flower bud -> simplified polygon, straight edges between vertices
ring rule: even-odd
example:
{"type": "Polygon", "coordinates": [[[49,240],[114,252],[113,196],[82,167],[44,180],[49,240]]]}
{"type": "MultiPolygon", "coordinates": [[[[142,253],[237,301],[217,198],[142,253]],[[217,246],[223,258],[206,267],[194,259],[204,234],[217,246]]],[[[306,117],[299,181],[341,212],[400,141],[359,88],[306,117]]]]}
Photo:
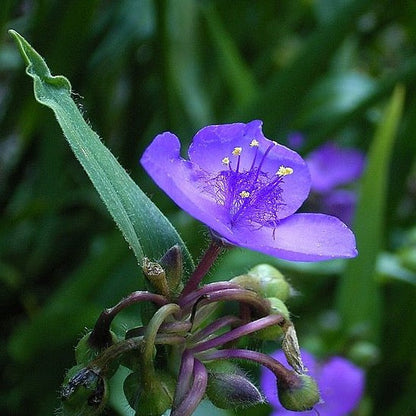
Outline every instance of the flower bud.
{"type": "Polygon", "coordinates": [[[166,275],[165,271],[161,265],[155,262],[151,262],[147,257],[144,257],[142,267],[143,272],[145,276],[155,290],[160,294],[164,296],[169,296],[169,288],[167,282],[166,275]]]}
{"type": "Polygon", "coordinates": [[[180,246],[176,244],[169,249],[159,261],[159,264],[162,266],[166,273],[167,283],[169,288],[170,294],[174,296],[179,294],[183,287],[182,283],[183,269],[183,259],[182,252],[180,246]]]}
{"type": "Polygon", "coordinates": [[[169,373],[161,371],[156,371],[154,375],[145,374],[141,371],[136,371],[127,376],[124,382],[124,393],[130,405],[136,412],[136,416],[162,416],[172,405],[176,382],[174,378],[169,373]]]}
{"type": "Polygon", "coordinates": [[[264,297],[272,297],[277,298],[285,302],[289,298],[290,294],[290,285],[285,279],[283,275],[279,270],[274,267],[267,264],[260,264],[249,270],[248,275],[255,277],[258,281],[261,288],[261,292],[260,294],[264,297]]]}
{"type": "Polygon", "coordinates": [[[71,368],[67,373],[63,384],[61,393],[62,407],[62,412],[63,416],[88,416],[99,415],[103,411],[108,398],[108,381],[94,370],[80,365],[78,365],[71,368]]]}
{"type": "Polygon", "coordinates": [[[206,393],[210,401],[217,407],[223,409],[228,409],[238,407],[246,407],[255,405],[263,402],[263,397],[257,388],[245,377],[243,375],[218,372],[210,372],[209,375],[206,393]]]}
{"type": "Polygon", "coordinates": [[[312,409],[320,400],[320,396],[318,386],[313,378],[305,374],[297,374],[298,382],[288,382],[281,378],[277,380],[278,398],[283,407],[292,411],[304,411],[312,409]]]}
{"type": "MultiPolygon", "coordinates": [[[[105,346],[100,346],[95,343],[92,336],[93,331],[90,331],[81,338],[75,348],[75,353],[76,363],[86,366],[93,360],[106,348],[118,342],[118,339],[116,335],[113,331],[109,331],[109,339],[105,346]]],[[[118,368],[119,364],[117,360],[109,366],[108,366],[106,375],[109,379],[113,375],[118,368]]]]}
{"type": "MultiPolygon", "coordinates": [[[[255,335],[258,338],[265,340],[274,340],[283,335],[283,329],[277,324],[273,325],[256,332],[255,335]]],[[[270,303],[270,314],[279,314],[283,316],[286,320],[290,321],[290,314],[286,306],[280,299],[271,297],[273,298],[267,298],[270,303]]]]}
{"type": "Polygon", "coordinates": [[[254,291],[263,297],[272,297],[281,299],[284,302],[289,298],[291,289],[290,286],[281,273],[275,267],[265,264],[260,264],[249,270],[247,274],[234,277],[231,282],[236,283],[245,288],[254,291]]]}

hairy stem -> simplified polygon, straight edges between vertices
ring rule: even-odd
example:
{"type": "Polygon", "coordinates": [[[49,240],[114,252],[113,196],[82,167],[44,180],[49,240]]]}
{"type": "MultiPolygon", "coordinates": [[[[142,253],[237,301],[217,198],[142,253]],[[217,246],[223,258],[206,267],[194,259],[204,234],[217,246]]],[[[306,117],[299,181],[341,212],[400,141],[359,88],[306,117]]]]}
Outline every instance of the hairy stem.
{"type": "Polygon", "coordinates": [[[212,240],[207,250],[197,266],[191,275],[183,290],[182,289],[181,299],[185,296],[197,289],[200,283],[209,270],[216,259],[221,252],[224,247],[216,242],[218,241],[212,240]]]}

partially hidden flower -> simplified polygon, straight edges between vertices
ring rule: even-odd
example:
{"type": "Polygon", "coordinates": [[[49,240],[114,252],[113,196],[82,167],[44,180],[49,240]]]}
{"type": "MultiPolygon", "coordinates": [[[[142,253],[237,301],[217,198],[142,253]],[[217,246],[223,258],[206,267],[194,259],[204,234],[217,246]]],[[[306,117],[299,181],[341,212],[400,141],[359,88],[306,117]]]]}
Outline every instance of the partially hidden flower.
{"type": "Polygon", "coordinates": [[[296,261],[314,261],[357,256],[354,234],[337,218],[323,214],[305,213],[295,213],[307,197],[311,186],[311,178],[305,161],[295,152],[264,137],[260,121],[256,120],[246,124],[240,123],[208,126],[200,130],[194,137],[188,151],[189,161],[180,157],[180,141],[174,134],[168,132],[158,135],[146,150],[141,159],[142,165],[157,184],[185,211],[208,226],[217,234],[231,244],[255,250],[284,259],[296,261]]]}
{"type": "MultiPolygon", "coordinates": [[[[320,416],[347,416],[358,406],[364,391],[365,379],[365,375],[363,370],[344,358],[339,356],[334,356],[323,362],[317,361],[313,355],[302,349],[302,358],[306,367],[309,369],[308,374],[316,380],[321,394],[321,402],[316,405],[313,410],[301,412],[294,412],[283,408],[278,399],[275,376],[271,371],[266,368],[262,368],[261,379],[261,388],[268,401],[273,407],[273,411],[271,416],[293,416],[297,415],[314,416],[319,413],[320,416]]],[[[283,351],[279,350],[271,355],[290,369],[286,360],[283,351]]]]}
{"type": "Polygon", "coordinates": [[[365,164],[365,156],[361,151],[353,148],[343,148],[332,142],[327,142],[309,154],[305,159],[308,165],[311,175],[311,190],[314,197],[321,210],[326,213],[337,217],[347,224],[351,224],[353,218],[357,197],[355,190],[350,187],[360,178],[363,172],[365,164]]]}
{"type": "Polygon", "coordinates": [[[365,158],[362,152],[356,149],[350,148],[343,148],[332,142],[327,142],[309,154],[306,159],[311,175],[312,182],[311,187],[313,192],[326,193],[342,185],[348,184],[360,178],[364,168],[365,158]]]}

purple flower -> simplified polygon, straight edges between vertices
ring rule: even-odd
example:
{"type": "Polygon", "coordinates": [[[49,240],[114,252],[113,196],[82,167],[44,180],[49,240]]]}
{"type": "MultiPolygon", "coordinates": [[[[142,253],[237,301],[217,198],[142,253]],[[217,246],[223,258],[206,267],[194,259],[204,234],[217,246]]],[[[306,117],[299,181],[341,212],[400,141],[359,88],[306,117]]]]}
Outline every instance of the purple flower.
{"type": "Polygon", "coordinates": [[[364,169],[365,161],[364,154],[358,150],[342,148],[329,141],[311,153],[306,159],[311,175],[312,182],[311,189],[313,195],[321,210],[327,214],[333,215],[339,218],[347,224],[351,223],[353,218],[356,202],[356,193],[351,189],[344,189],[342,186],[351,184],[360,178],[364,169]]]}
{"type": "MultiPolygon", "coordinates": [[[[346,359],[338,356],[331,357],[328,361],[321,363],[316,361],[313,355],[302,349],[302,358],[309,371],[308,374],[315,378],[320,390],[322,402],[314,406],[321,416],[346,416],[357,407],[363,394],[365,381],[364,371],[346,359]]],[[[317,413],[313,410],[302,412],[294,412],[284,409],[278,400],[275,374],[263,367],[261,377],[261,388],[267,399],[274,409],[272,416],[293,416],[297,415],[312,416],[316,416],[317,413]]],[[[280,350],[271,355],[290,369],[283,352],[280,350]]]]}
{"type": "Polygon", "coordinates": [[[337,218],[321,214],[301,213],[295,214],[308,195],[311,183],[308,167],[302,158],[295,152],[264,137],[261,127],[262,123],[256,120],[246,124],[240,123],[208,126],[200,130],[195,136],[188,152],[189,160],[180,157],[180,142],[176,136],[168,132],[158,135],[146,150],[141,160],[142,165],[158,185],[183,209],[208,226],[217,234],[232,244],[255,250],[284,259],[298,261],[316,261],[342,257],[354,257],[357,253],[353,233],[337,218]]]}

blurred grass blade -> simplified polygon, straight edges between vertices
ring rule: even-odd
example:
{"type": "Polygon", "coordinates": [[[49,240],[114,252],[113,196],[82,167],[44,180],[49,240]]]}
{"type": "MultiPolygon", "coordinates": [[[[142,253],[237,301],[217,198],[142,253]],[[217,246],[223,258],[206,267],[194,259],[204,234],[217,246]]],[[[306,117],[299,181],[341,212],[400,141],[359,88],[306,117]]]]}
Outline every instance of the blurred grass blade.
{"type": "Polygon", "coordinates": [[[243,60],[237,47],[234,41],[227,32],[216,9],[213,4],[201,3],[200,7],[205,19],[209,33],[212,38],[212,43],[221,60],[221,68],[235,102],[241,105],[245,105],[255,97],[257,88],[256,82],[254,77],[250,70],[243,60]]]}
{"type": "Polygon", "coordinates": [[[404,90],[403,86],[397,86],[394,91],[391,100],[382,117],[368,154],[368,164],[362,180],[361,194],[357,210],[354,226],[359,254],[357,258],[348,261],[346,270],[340,282],[338,290],[338,309],[345,326],[350,329],[359,326],[363,328],[371,339],[377,340],[379,335],[381,316],[381,295],[375,277],[375,270],[377,257],[381,250],[383,237],[382,233],[387,199],[387,186],[389,178],[389,162],[402,111],[404,99],[404,90]]]}
{"type": "Polygon", "coordinates": [[[68,80],[62,76],[52,76],[44,60],[29,44],[24,38],[12,29],[10,33],[16,41],[27,66],[26,72],[34,79],[34,93],[37,101],[49,107],[53,110],[66,138],[74,153],[85,170],[120,229],[140,264],[144,255],[154,259],[158,258],[173,245],[179,243],[182,247],[187,271],[192,269],[192,259],[180,237],[167,219],[146,196],[120,165],[110,151],[105,147],[96,133],[88,126],[71,97],[71,86],[68,80]]]}

